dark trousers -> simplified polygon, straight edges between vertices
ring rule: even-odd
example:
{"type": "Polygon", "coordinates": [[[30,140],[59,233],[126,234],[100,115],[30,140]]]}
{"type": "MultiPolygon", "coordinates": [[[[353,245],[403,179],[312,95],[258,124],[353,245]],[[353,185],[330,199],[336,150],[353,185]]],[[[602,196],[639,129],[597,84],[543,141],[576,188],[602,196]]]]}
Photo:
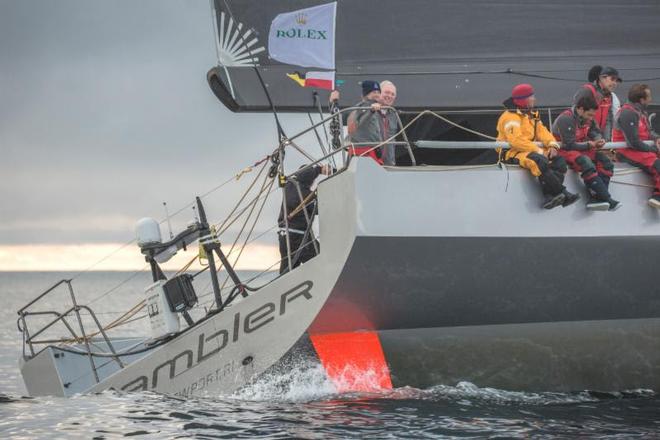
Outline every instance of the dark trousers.
{"type": "Polygon", "coordinates": [[[590,198],[600,201],[609,201],[611,197],[608,188],[610,180],[613,174],[614,165],[605,152],[592,149],[584,151],[566,150],[559,150],[559,155],[561,155],[572,169],[579,173],[588,191],[590,198]]]}
{"type": "Polygon", "coordinates": [[[531,152],[510,152],[507,155],[507,162],[518,165],[529,170],[533,175],[538,177],[544,195],[549,195],[554,196],[561,193],[565,188],[563,185],[564,177],[567,171],[567,165],[565,160],[560,156],[556,156],[552,159],[549,159],[542,154],[531,152]]]}
{"type": "MultiPolygon", "coordinates": [[[[292,267],[294,268],[316,256],[316,251],[314,245],[316,242],[316,247],[320,249],[318,241],[312,237],[311,230],[306,239],[303,234],[291,232],[289,234],[289,240],[291,251],[291,255],[292,267]]],[[[280,268],[279,270],[280,274],[287,272],[289,269],[287,254],[287,250],[286,233],[281,230],[278,234],[280,255],[281,257],[280,268]]]]}
{"type": "Polygon", "coordinates": [[[582,179],[586,183],[595,178],[600,177],[604,184],[608,186],[610,178],[613,174],[613,164],[605,152],[591,149],[586,151],[563,150],[559,150],[559,154],[563,157],[571,168],[580,174],[582,179]]]}

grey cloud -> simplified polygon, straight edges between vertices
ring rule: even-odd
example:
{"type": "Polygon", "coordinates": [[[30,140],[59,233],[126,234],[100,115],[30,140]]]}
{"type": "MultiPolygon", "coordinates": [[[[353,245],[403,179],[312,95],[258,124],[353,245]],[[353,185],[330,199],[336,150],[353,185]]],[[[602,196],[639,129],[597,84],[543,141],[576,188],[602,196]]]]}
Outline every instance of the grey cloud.
{"type": "MultiPolygon", "coordinates": [[[[119,218],[162,217],[161,201],[167,200],[174,209],[270,152],[276,143],[274,123],[270,115],[232,114],[219,103],[209,89],[204,75],[216,62],[210,8],[207,1],[4,1],[0,3],[0,244],[44,242],[123,241],[133,235],[119,218]],[[85,223],[107,217],[107,228],[88,228],[85,223]],[[72,219],[80,219],[79,229],[72,219]]],[[[278,210],[275,202],[258,226],[263,231],[274,222],[278,210]]],[[[234,201],[241,187],[237,185],[223,198],[214,199],[224,209],[234,201]]],[[[307,121],[299,116],[284,116],[286,127],[292,132],[307,121]]]]}

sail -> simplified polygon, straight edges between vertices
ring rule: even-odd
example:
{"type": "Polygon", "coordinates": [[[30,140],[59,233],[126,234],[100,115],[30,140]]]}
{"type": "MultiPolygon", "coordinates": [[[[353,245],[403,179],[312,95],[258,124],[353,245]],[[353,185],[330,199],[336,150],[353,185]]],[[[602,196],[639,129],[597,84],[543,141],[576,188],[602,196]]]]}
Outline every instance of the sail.
{"type": "MultiPolygon", "coordinates": [[[[617,92],[624,102],[628,86],[635,82],[646,82],[653,89],[660,90],[660,4],[657,0],[551,0],[338,0],[336,11],[336,80],[341,83],[342,103],[348,105],[360,99],[359,82],[365,79],[393,81],[398,87],[397,108],[402,109],[467,109],[499,107],[515,83],[528,82],[535,86],[540,106],[567,106],[579,86],[585,83],[588,69],[595,64],[612,66],[619,70],[624,82],[617,92]]],[[[302,87],[286,75],[299,71],[304,74],[305,68],[280,63],[268,57],[268,37],[271,23],[278,14],[330,3],[316,0],[213,0],[219,61],[207,76],[215,94],[233,111],[264,111],[270,108],[254,67],[258,68],[278,111],[298,111],[311,109],[314,105],[312,90],[302,87]]]]}

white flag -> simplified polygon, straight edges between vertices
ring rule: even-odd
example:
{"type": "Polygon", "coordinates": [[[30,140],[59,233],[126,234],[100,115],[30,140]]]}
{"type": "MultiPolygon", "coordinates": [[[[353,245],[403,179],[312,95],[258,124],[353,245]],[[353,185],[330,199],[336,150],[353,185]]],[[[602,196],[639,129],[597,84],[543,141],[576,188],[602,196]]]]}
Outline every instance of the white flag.
{"type": "Polygon", "coordinates": [[[335,34],[336,2],[326,4],[277,15],[271,24],[269,35],[269,54],[271,58],[283,63],[307,67],[315,67],[329,69],[335,69],[335,34]]]}

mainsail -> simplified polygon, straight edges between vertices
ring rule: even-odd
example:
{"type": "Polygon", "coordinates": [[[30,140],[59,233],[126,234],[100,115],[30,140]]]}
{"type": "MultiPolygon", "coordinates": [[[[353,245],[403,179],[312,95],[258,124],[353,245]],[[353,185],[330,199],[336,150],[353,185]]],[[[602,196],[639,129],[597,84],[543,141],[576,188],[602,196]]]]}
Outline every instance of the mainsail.
{"type": "MultiPolygon", "coordinates": [[[[359,100],[359,82],[364,79],[391,80],[398,86],[397,108],[405,110],[430,109],[472,109],[497,108],[508,95],[513,84],[521,82],[532,82],[542,105],[555,107],[568,106],[576,89],[585,82],[588,69],[595,64],[610,65],[618,69],[624,80],[618,95],[625,101],[627,86],[635,82],[643,82],[660,91],[660,3],[656,0],[585,0],[578,2],[571,0],[366,0],[358,1],[338,0],[336,16],[336,79],[341,82],[342,102],[349,104],[359,100]]],[[[259,69],[278,111],[306,111],[315,107],[311,90],[303,88],[286,76],[301,68],[276,62],[268,56],[268,36],[271,23],[278,14],[329,3],[328,0],[214,0],[219,64],[209,72],[208,78],[214,92],[228,108],[234,111],[267,111],[271,109],[253,66],[259,69]]]]}

